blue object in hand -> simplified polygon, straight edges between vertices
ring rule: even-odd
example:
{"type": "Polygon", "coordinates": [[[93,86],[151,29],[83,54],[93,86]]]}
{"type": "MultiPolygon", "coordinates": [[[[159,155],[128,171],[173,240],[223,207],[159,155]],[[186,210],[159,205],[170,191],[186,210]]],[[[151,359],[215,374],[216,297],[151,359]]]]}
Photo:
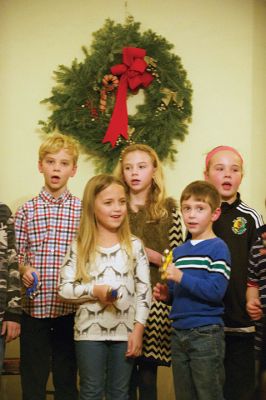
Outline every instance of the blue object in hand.
{"type": "Polygon", "coordinates": [[[122,296],[122,294],[119,294],[117,289],[113,289],[112,287],[109,287],[108,294],[107,294],[110,299],[113,300],[117,300],[121,298],[122,296]]]}
{"type": "Polygon", "coordinates": [[[41,283],[39,283],[37,274],[34,272],[32,272],[32,275],[34,279],[33,285],[30,287],[26,289],[26,296],[30,298],[32,300],[39,294],[39,290],[41,285],[41,283]]]}
{"type": "Polygon", "coordinates": [[[111,289],[110,295],[113,299],[117,299],[118,297],[118,290],[116,289],[111,289]]]}

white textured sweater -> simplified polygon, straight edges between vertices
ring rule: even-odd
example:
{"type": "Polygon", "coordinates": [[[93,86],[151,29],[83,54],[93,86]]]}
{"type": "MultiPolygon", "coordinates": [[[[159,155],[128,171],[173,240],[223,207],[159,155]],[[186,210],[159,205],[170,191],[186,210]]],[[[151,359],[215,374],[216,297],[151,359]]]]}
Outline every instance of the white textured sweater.
{"type": "Polygon", "coordinates": [[[90,280],[88,284],[75,279],[76,270],[77,248],[76,242],[73,243],[69,251],[61,268],[59,292],[60,297],[67,300],[76,301],[79,303],[84,300],[84,303],[80,304],[75,317],[75,340],[97,340],[128,341],[128,334],[133,331],[134,322],[139,322],[144,325],[149,313],[151,298],[149,267],[148,261],[141,241],[135,237],[132,237],[132,245],[134,261],[134,267],[131,272],[129,269],[129,259],[125,250],[121,248],[120,243],[108,248],[98,247],[94,263],[90,269],[90,280]],[[97,285],[109,284],[113,289],[118,289],[119,297],[112,305],[104,305],[92,296],[93,285],[97,285]]]}

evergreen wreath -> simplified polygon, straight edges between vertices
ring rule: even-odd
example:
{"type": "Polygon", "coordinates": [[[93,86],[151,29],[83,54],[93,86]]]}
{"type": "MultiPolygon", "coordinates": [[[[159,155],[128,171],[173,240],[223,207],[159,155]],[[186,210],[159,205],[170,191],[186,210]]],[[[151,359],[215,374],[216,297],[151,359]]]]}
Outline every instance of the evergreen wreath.
{"type": "Polygon", "coordinates": [[[107,18],[103,27],[93,34],[94,38],[90,53],[84,46],[82,49],[85,55],[84,62],[79,62],[75,58],[70,68],[60,64],[58,70],[54,72],[57,84],[52,89],[52,96],[41,101],[52,105],[52,112],[47,121],[39,121],[43,131],[49,133],[56,129],[77,139],[85,152],[95,163],[97,171],[111,172],[116,164],[124,147],[131,143],[146,143],[156,150],[161,160],[169,159],[174,161],[176,152],[175,140],[184,140],[192,114],[192,86],[182,65],[180,57],[170,52],[173,47],[168,41],[150,30],[140,34],[140,23],[134,21],[133,17],[129,17],[123,26],[107,18]],[[145,99],[144,104],[137,105],[137,111],[135,115],[127,115],[126,104],[126,96],[133,96],[142,86],[145,99]],[[124,81],[124,102],[119,100],[123,79],[124,81]],[[111,137],[107,132],[112,122],[115,136],[111,137]],[[120,64],[123,70],[120,76],[113,73],[120,64]],[[125,60],[128,56],[132,61],[131,66],[127,65],[125,60]],[[126,124],[126,132],[122,132],[121,123],[126,124]],[[133,76],[133,82],[129,83],[128,75],[133,76]],[[138,51],[138,55],[130,55],[132,51],[138,51]]]}

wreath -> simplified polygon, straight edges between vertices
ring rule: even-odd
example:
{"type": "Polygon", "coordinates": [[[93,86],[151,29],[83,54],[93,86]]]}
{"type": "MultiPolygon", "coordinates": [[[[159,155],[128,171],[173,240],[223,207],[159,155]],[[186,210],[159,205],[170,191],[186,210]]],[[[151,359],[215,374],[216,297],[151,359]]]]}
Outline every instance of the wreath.
{"type": "Polygon", "coordinates": [[[56,129],[77,139],[85,152],[95,163],[97,171],[111,172],[116,164],[124,147],[133,142],[147,144],[154,148],[161,160],[169,159],[174,161],[176,152],[175,140],[183,140],[188,131],[188,124],[191,120],[192,110],[191,100],[192,96],[191,84],[182,65],[180,57],[170,52],[173,47],[168,41],[150,30],[140,34],[140,24],[130,16],[122,26],[107,18],[103,27],[94,33],[90,53],[86,47],[82,47],[85,57],[84,62],[73,61],[71,67],[60,65],[54,73],[57,84],[52,89],[52,96],[41,101],[52,105],[52,112],[47,121],[39,121],[43,131],[49,133],[56,129]],[[137,105],[137,112],[133,115],[127,115],[127,97],[135,95],[141,89],[144,94],[144,104],[137,105]]]}

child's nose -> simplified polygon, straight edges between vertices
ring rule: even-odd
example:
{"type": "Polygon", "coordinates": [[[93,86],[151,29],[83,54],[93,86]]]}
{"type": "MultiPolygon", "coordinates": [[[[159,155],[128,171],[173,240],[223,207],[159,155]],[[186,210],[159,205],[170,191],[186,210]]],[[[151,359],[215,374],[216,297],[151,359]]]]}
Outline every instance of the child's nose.
{"type": "Polygon", "coordinates": [[[231,175],[231,171],[229,170],[225,170],[225,175],[226,177],[230,177],[231,175]]]}
{"type": "Polygon", "coordinates": [[[195,217],[196,214],[196,210],[192,209],[191,209],[189,213],[189,217],[191,218],[195,217]]]}
{"type": "Polygon", "coordinates": [[[60,164],[55,163],[54,165],[54,169],[55,171],[59,171],[60,169],[60,164]]]}
{"type": "Polygon", "coordinates": [[[115,203],[114,205],[114,209],[117,210],[119,210],[120,212],[121,208],[121,203],[115,203]]]}

